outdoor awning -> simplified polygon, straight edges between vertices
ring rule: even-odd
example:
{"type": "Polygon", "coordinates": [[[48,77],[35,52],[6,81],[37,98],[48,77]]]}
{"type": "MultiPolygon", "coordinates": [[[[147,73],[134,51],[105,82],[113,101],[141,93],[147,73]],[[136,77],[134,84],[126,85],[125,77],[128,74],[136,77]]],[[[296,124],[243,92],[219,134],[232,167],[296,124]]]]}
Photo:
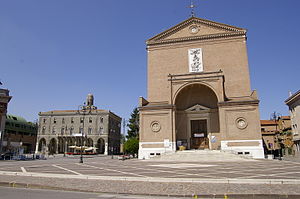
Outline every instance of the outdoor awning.
{"type": "Polygon", "coordinates": [[[83,147],[79,146],[70,146],[68,147],[76,150],[81,150],[82,149],[86,150],[86,149],[91,147],[86,146],[81,146],[83,147]]]}
{"type": "Polygon", "coordinates": [[[86,151],[90,151],[98,149],[99,148],[93,147],[89,147],[84,150],[86,151]]]}

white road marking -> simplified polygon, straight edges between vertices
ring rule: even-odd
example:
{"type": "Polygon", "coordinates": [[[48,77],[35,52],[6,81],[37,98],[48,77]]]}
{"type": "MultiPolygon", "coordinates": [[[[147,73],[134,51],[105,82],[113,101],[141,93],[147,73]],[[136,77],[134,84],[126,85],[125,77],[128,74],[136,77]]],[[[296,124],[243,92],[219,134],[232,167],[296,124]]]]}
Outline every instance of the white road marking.
{"type": "Polygon", "coordinates": [[[217,165],[212,165],[196,164],[190,164],[180,163],[178,164],[164,164],[150,165],[148,166],[160,167],[175,168],[188,168],[193,167],[193,168],[197,167],[195,168],[204,167],[212,167],[217,165]]]}
{"type": "Polygon", "coordinates": [[[27,173],[26,169],[24,167],[20,167],[23,173],[27,173]]]}
{"type": "Polygon", "coordinates": [[[94,168],[101,169],[109,171],[122,173],[125,174],[133,175],[141,177],[146,177],[148,176],[140,175],[135,173],[125,172],[117,170],[105,168],[93,166],[91,165],[83,164],[75,163],[78,165],[89,167],[94,168]]]}
{"type": "Polygon", "coordinates": [[[83,175],[82,174],[72,170],[58,166],[59,165],[55,165],[53,164],[52,166],[66,171],[79,175],[83,175]]]}
{"type": "MultiPolygon", "coordinates": [[[[178,172],[180,171],[165,170],[161,170],[158,168],[147,168],[139,167],[129,166],[129,165],[127,166],[123,165],[123,167],[131,168],[137,170],[142,170],[141,174],[142,173],[145,171],[155,171],[157,173],[161,172],[164,173],[169,173],[174,175],[178,175],[179,173],[179,175],[192,176],[201,176],[201,177],[206,176],[202,174],[204,173],[195,174],[191,173],[187,173],[183,171],[188,171],[188,169],[182,170],[184,169],[180,170],[184,173],[178,172]]],[[[99,164],[106,165],[103,163],[97,163],[99,164]]],[[[219,177],[222,178],[227,178],[225,177],[219,177]]],[[[151,177],[149,176],[144,176],[147,177],[151,177]]]]}

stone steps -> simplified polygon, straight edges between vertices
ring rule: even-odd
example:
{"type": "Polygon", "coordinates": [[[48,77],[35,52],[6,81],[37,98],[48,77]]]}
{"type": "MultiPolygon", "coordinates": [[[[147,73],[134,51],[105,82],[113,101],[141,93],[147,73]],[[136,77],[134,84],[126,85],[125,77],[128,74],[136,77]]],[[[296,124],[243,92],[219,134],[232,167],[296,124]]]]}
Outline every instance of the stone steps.
{"type": "Polygon", "coordinates": [[[256,161],[242,155],[240,155],[234,154],[230,152],[226,152],[218,150],[185,150],[183,151],[177,151],[174,153],[166,153],[152,158],[149,160],[158,161],[175,161],[194,162],[194,161],[201,162],[218,162],[243,161],[256,161]]]}

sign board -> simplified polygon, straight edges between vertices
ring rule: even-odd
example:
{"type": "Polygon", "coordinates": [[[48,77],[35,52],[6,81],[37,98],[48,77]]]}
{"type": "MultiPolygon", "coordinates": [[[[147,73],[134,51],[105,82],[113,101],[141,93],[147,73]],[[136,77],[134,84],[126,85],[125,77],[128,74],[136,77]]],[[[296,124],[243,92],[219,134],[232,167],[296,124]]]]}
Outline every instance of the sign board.
{"type": "Polygon", "coordinates": [[[196,138],[201,138],[205,136],[205,134],[203,133],[195,133],[194,136],[196,138]]]}
{"type": "Polygon", "coordinates": [[[216,136],[211,136],[211,143],[215,143],[217,140],[216,136]]]}

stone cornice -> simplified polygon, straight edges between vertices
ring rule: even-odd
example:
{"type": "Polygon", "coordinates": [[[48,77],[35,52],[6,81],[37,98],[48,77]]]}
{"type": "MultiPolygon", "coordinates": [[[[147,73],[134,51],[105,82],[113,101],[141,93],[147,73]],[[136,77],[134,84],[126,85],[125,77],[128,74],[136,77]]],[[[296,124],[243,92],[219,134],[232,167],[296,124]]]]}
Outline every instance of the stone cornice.
{"type": "Polygon", "coordinates": [[[172,34],[176,33],[177,32],[183,28],[189,26],[189,25],[199,23],[197,24],[202,24],[216,28],[228,31],[238,32],[242,32],[246,33],[246,29],[236,27],[221,23],[208,20],[195,17],[192,17],[182,22],[155,36],[146,41],[148,42],[147,43],[153,40],[160,40],[167,37],[172,34]]]}
{"type": "MultiPolygon", "coordinates": [[[[81,113],[80,111],[80,114],[79,114],[78,110],[73,110],[69,111],[55,111],[41,112],[37,115],[42,116],[69,116],[74,115],[74,116],[78,115],[83,115],[82,111],[81,113]]],[[[106,114],[110,113],[109,111],[101,110],[93,110],[90,112],[88,111],[84,114],[87,115],[95,115],[106,114]]]]}
{"type": "Polygon", "coordinates": [[[220,102],[218,103],[219,107],[233,106],[242,105],[254,105],[258,106],[259,102],[259,100],[243,100],[241,101],[228,101],[220,102]]]}
{"type": "Polygon", "coordinates": [[[298,91],[287,99],[286,98],[285,102],[287,105],[291,105],[292,103],[298,99],[299,101],[300,97],[300,90],[298,91]]]}
{"type": "Polygon", "coordinates": [[[154,45],[166,44],[175,43],[185,42],[194,41],[213,40],[219,39],[222,38],[228,38],[241,37],[245,38],[246,37],[246,33],[244,32],[229,32],[227,33],[213,34],[209,35],[197,36],[185,37],[172,39],[164,40],[159,40],[147,41],[147,46],[150,47],[154,45]]]}
{"type": "Polygon", "coordinates": [[[150,105],[150,104],[145,106],[139,107],[139,110],[151,110],[166,109],[173,109],[176,107],[174,106],[173,106],[170,104],[154,105],[150,105]]]}

